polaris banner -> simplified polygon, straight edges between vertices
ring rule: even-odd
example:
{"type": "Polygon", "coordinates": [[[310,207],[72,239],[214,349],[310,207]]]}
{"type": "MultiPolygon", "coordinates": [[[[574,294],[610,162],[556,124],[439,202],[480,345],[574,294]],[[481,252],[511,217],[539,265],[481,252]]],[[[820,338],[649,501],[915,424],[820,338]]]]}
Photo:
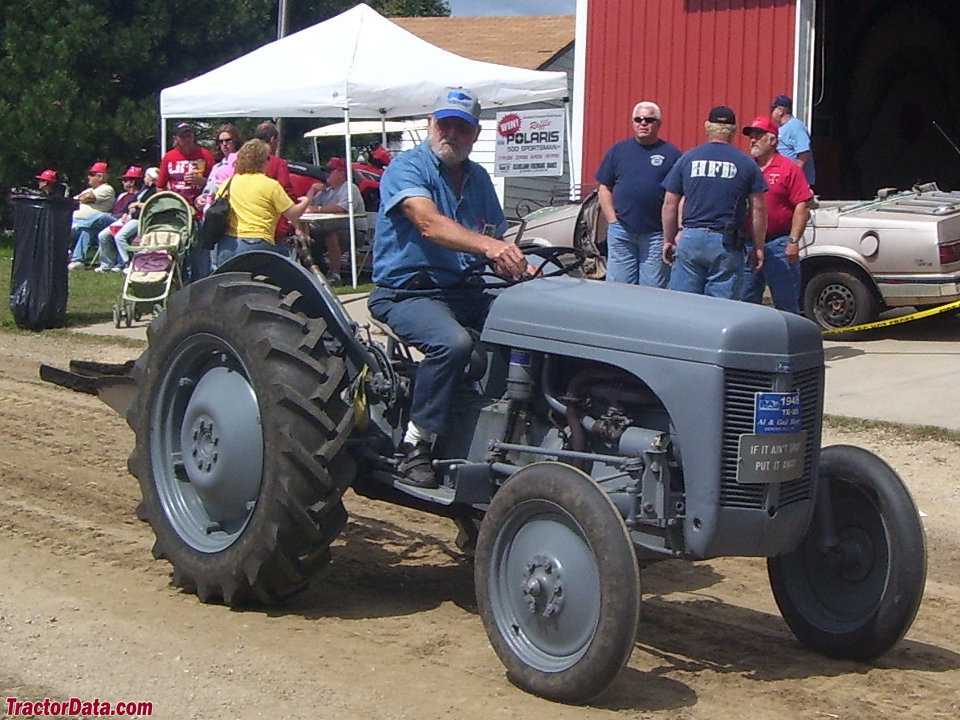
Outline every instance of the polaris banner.
{"type": "Polygon", "coordinates": [[[500,177],[539,176],[561,176],[563,171],[564,125],[564,114],[562,109],[539,109],[501,112],[497,114],[497,128],[495,162],[495,176],[500,177]]]}

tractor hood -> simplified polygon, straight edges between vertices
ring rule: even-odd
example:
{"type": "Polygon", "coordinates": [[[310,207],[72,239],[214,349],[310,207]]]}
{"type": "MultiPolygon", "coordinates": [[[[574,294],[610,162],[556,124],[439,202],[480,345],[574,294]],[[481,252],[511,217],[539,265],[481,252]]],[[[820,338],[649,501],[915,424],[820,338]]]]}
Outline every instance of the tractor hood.
{"type": "Polygon", "coordinates": [[[641,354],[753,370],[782,372],[823,363],[822,339],[819,328],[805,318],[759,305],[666,290],[606,282],[560,277],[523,283],[504,290],[493,303],[481,337],[485,342],[589,359],[603,353],[641,354]]]}

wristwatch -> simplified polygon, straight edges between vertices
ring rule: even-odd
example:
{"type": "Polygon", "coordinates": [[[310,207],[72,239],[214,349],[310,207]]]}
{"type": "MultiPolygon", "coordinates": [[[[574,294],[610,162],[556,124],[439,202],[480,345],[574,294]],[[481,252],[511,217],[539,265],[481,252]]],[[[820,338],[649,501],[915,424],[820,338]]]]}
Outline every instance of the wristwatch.
{"type": "Polygon", "coordinates": [[[800,240],[790,237],[787,242],[787,244],[798,244],[800,240]]]}

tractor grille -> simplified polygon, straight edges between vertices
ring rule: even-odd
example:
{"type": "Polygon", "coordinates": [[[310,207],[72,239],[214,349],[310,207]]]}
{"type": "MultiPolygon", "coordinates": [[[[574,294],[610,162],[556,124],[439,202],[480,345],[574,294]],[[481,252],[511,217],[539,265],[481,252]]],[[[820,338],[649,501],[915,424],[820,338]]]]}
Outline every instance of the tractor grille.
{"type": "Polygon", "coordinates": [[[720,500],[722,506],[749,509],[762,509],[771,505],[779,507],[806,500],[810,497],[811,479],[816,444],[819,440],[818,423],[821,412],[820,403],[821,367],[814,367],[794,373],[788,387],[775,387],[776,374],[726,369],[725,376],[724,424],[720,500]],[[802,478],[784,483],[765,485],[749,485],[736,483],[739,435],[753,433],[754,392],[798,391],[800,395],[802,428],[808,432],[805,451],[805,469],[802,478]]]}

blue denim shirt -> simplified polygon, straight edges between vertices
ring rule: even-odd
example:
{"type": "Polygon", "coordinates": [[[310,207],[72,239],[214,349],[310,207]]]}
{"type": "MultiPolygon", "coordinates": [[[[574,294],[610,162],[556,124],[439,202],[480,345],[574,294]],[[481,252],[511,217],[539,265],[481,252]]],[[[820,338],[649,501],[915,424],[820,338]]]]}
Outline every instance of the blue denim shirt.
{"type": "Polygon", "coordinates": [[[450,183],[449,175],[439,159],[431,150],[428,140],[416,147],[401,154],[388,165],[381,179],[380,189],[381,203],[376,225],[373,282],[383,287],[398,288],[422,271],[426,271],[438,286],[449,286],[459,279],[464,268],[479,256],[447,249],[425,238],[404,214],[400,204],[409,197],[424,197],[433,200],[441,214],[453,219],[470,230],[502,237],[507,228],[506,220],[487,170],[469,159],[464,162],[464,178],[461,196],[457,197],[450,183]]]}

